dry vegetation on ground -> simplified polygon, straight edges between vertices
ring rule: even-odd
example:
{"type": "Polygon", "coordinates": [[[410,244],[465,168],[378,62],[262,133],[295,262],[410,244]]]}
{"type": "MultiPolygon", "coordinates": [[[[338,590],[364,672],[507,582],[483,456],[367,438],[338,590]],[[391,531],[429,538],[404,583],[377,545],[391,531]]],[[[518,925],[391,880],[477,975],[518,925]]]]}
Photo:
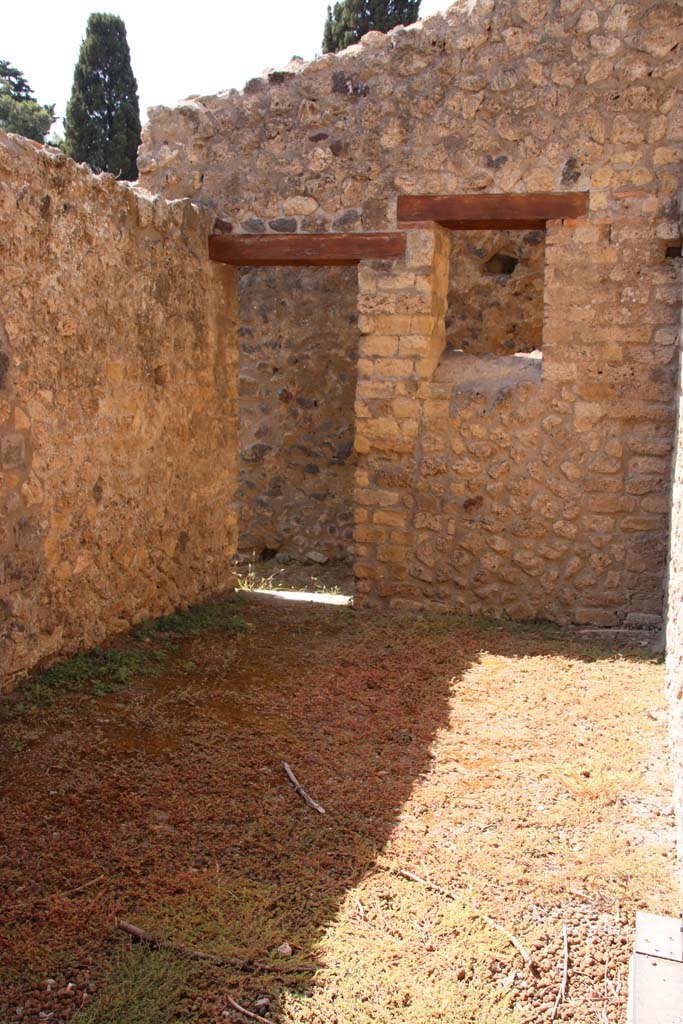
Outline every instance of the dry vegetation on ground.
{"type": "Polygon", "coordinates": [[[81,1024],[166,1024],[242,1021],[227,997],[279,1024],[485,1024],[550,1021],[562,976],[564,923],[569,941],[569,984],[555,1019],[605,1024],[623,1021],[631,928],[637,906],[672,913],[675,895],[661,666],[640,651],[613,652],[549,627],[516,627],[437,616],[387,616],[335,607],[287,604],[274,596],[251,596],[143,628],[113,647],[0,700],[0,762],[3,814],[0,824],[1,963],[0,1020],[32,1022],[74,1019],[81,1024]],[[245,972],[136,945],[114,926],[117,918],[135,922],[165,939],[224,957],[252,957],[289,973],[245,972]],[[328,813],[320,816],[297,797],[281,770],[285,759],[328,813]],[[487,917],[514,935],[531,955],[532,967],[487,917]],[[398,874],[405,869],[447,890],[448,896],[398,874]]]}

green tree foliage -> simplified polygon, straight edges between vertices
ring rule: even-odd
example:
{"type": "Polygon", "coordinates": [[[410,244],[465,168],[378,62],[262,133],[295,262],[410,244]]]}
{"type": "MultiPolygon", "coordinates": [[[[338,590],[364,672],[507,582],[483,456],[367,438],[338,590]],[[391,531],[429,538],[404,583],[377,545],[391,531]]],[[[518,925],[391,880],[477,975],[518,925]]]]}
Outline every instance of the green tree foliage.
{"type": "Polygon", "coordinates": [[[0,127],[5,131],[19,134],[38,142],[42,142],[55,119],[54,106],[43,106],[37,102],[23,74],[6,60],[0,60],[0,127]]]}
{"type": "Polygon", "coordinates": [[[65,121],[65,150],[77,161],[87,163],[95,172],[106,171],[126,180],[135,180],[137,176],[137,151],[141,137],[137,84],[132,71],[124,21],[119,16],[95,13],[90,15],[74,73],[73,87],[65,121]]]}
{"type": "Polygon", "coordinates": [[[0,59],[0,80],[3,86],[14,100],[21,101],[33,99],[33,94],[25,78],[21,72],[7,61],[0,59]]]}
{"type": "Polygon", "coordinates": [[[341,0],[332,7],[328,6],[323,41],[323,52],[337,52],[359,41],[362,36],[372,30],[385,32],[399,25],[410,25],[418,19],[421,0],[341,0]]]}

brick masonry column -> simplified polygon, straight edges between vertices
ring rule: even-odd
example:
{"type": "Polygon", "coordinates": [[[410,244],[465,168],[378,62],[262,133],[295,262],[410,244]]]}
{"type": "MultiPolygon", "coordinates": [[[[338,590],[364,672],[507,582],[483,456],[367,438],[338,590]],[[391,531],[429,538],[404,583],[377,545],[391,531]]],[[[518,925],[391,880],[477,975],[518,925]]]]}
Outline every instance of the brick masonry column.
{"type": "Polygon", "coordinates": [[[447,300],[450,240],[448,231],[436,225],[408,231],[406,257],[399,261],[369,261],[359,264],[358,297],[360,340],[357,389],[355,450],[358,458],[355,482],[355,521],[354,534],[357,603],[367,605],[386,604],[392,607],[420,607],[419,587],[408,577],[408,566],[414,543],[414,507],[423,407],[419,384],[431,378],[445,346],[445,319],[447,300]]]}
{"type": "Polygon", "coordinates": [[[547,450],[541,449],[546,473],[546,485],[562,502],[562,520],[552,530],[571,544],[557,596],[575,623],[608,626],[658,627],[661,621],[666,558],[672,437],[675,424],[675,349],[680,313],[680,291],[674,280],[675,267],[662,256],[664,246],[651,219],[658,205],[648,193],[614,190],[607,214],[598,207],[586,222],[549,222],[546,239],[545,316],[543,361],[544,403],[549,412],[542,422],[547,450]]]}

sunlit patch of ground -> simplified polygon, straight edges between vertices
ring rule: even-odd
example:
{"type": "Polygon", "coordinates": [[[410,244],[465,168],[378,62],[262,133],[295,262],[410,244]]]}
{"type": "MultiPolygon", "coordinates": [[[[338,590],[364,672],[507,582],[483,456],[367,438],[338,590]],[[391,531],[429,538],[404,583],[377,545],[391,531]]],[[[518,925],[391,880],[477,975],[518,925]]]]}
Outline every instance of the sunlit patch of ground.
{"type": "Polygon", "coordinates": [[[244,1021],[226,997],[278,1024],[391,1024],[534,1022],[552,1019],[615,1024],[625,1019],[626,972],[636,907],[674,914],[676,898],[661,666],[641,650],[616,652],[549,627],[517,627],[438,616],[383,616],[342,607],[290,603],[252,594],[191,614],[149,624],[107,651],[0,701],[0,761],[3,813],[0,829],[0,968],[0,1021],[78,1020],[84,1024],[155,1024],[244,1021]],[[116,927],[116,918],[134,922],[166,940],[223,957],[253,958],[282,972],[242,971],[136,945],[116,927]],[[295,794],[281,767],[286,760],[326,814],[319,815],[295,794]],[[554,1008],[563,973],[563,925],[567,929],[569,982],[565,1001],[554,1008]],[[528,965],[511,937],[531,956],[528,965]],[[441,890],[406,877],[405,870],[441,890]]]}

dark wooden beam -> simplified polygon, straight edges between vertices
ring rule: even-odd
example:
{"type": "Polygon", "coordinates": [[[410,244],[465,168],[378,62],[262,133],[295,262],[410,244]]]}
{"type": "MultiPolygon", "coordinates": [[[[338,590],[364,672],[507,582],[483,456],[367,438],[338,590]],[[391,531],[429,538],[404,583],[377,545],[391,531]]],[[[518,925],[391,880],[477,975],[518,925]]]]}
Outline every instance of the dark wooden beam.
{"type": "Polygon", "coordinates": [[[407,195],[398,197],[397,212],[399,225],[406,226],[413,224],[435,222],[453,230],[511,229],[522,230],[544,228],[548,220],[584,217],[588,211],[588,192],[583,192],[563,193],[444,195],[407,195]]]}
{"type": "Polygon", "coordinates": [[[209,235],[209,255],[212,260],[238,266],[335,266],[356,265],[360,260],[389,259],[401,258],[405,253],[406,235],[401,232],[380,233],[269,234],[209,235]]]}
{"type": "Polygon", "coordinates": [[[547,219],[520,219],[488,218],[490,219],[475,220],[439,221],[438,223],[451,230],[467,231],[499,229],[497,230],[545,230],[547,219]]]}

